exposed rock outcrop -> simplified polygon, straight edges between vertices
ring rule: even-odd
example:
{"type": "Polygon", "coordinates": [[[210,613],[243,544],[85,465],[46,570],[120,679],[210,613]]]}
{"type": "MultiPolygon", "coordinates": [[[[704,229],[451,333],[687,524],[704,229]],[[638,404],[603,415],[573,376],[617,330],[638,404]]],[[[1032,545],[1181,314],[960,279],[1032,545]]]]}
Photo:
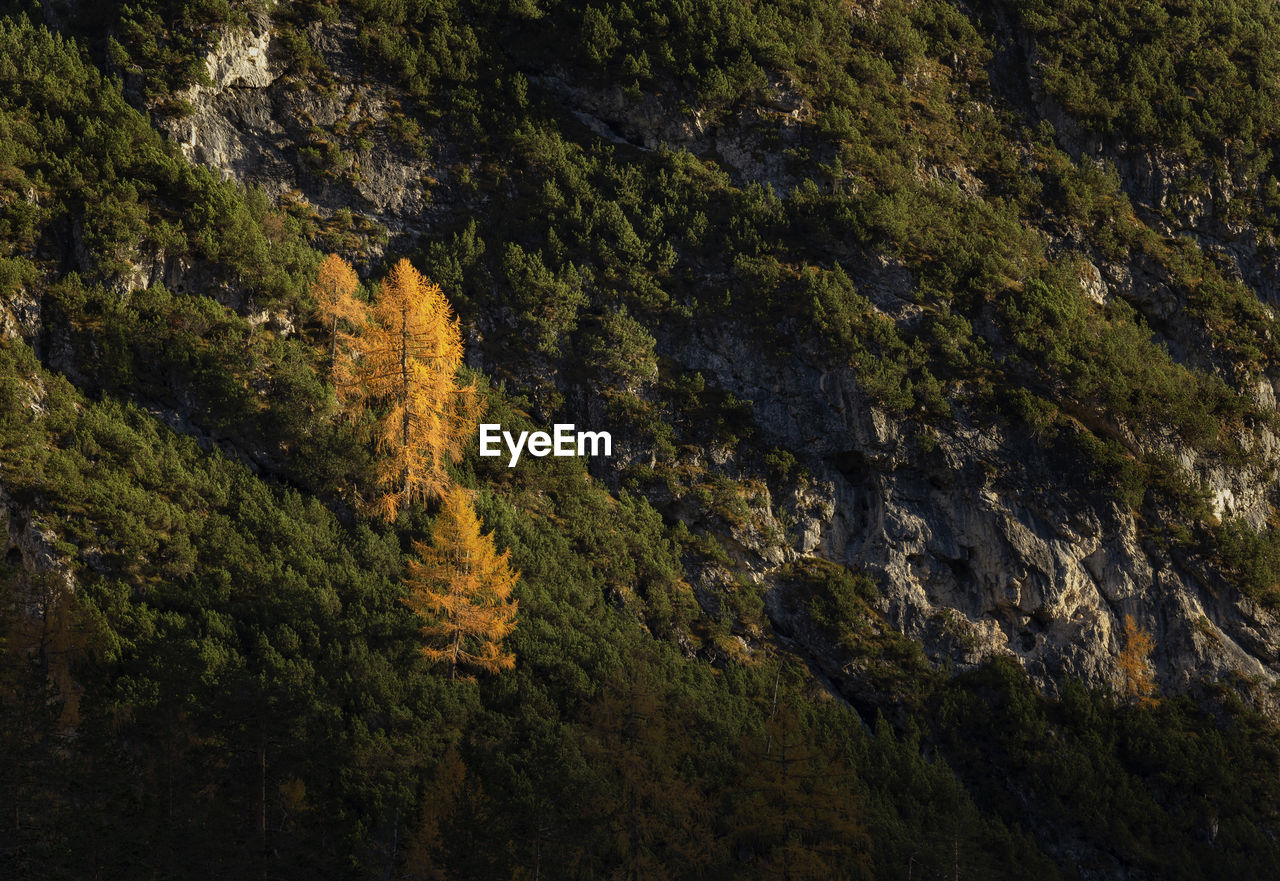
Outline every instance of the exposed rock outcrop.
{"type": "Polygon", "coordinates": [[[787,159],[788,151],[808,142],[801,123],[811,117],[812,110],[784,75],[774,77],[768,87],[769,100],[720,117],[705,109],[682,110],[675,98],[646,94],[630,97],[619,88],[601,89],[576,84],[563,75],[537,77],[535,81],[593,133],[613,143],[648,150],[662,148],[688,151],[696,155],[717,158],[740,184],[757,183],[769,186],[778,194],[786,194],[801,182],[787,159]]]}
{"type": "MultiPolygon", "coordinates": [[[[0,524],[3,528],[4,545],[0,553],[7,564],[18,567],[30,575],[44,576],[57,590],[68,595],[74,594],[76,585],[70,564],[56,549],[57,536],[13,501],[0,486],[0,524]]],[[[33,616],[39,613],[37,598],[20,596],[19,601],[25,614],[33,616]]]]}
{"type": "MultiPolygon", "coordinates": [[[[810,554],[873,574],[882,589],[881,612],[899,631],[923,641],[929,654],[964,666],[998,655],[1013,656],[1047,689],[1066,675],[1097,685],[1119,686],[1118,656],[1124,615],[1130,615],[1157,639],[1156,665],[1161,683],[1171,691],[1194,691],[1220,679],[1256,683],[1253,693],[1262,708],[1275,712],[1270,686],[1280,680],[1280,622],[1200,561],[1181,560],[1143,540],[1135,515],[1067,477],[1070,463],[1050,461],[1041,446],[997,428],[956,423],[937,432],[935,449],[926,453],[909,425],[889,418],[864,396],[851,369],[822,369],[798,356],[781,362],[755,357],[752,343],[729,330],[703,330],[688,338],[665,341],[678,361],[740,397],[754,402],[754,417],[769,442],[811,454],[804,462],[813,478],[805,493],[822,504],[792,507],[791,555],[810,554]]],[[[1269,488],[1257,474],[1203,470],[1200,475],[1226,507],[1256,518],[1269,488]]],[[[846,659],[828,652],[817,659],[835,677],[846,659]]],[[[760,553],[760,568],[769,574],[769,554],[760,553]]],[[[787,630],[803,633],[803,622],[791,621],[787,630]]]]}
{"type": "Polygon", "coordinates": [[[346,208],[394,232],[416,233],[429,223],[433,203],[431,192],[445,174],[438,161],[419,157],[378,123],[388,117],[385,91],[370,87],[349,69],[356,57],[354,28],[345,24],[311,26],[306,35],[338,77],[331,86],[322,87],[290,73],[282,51],[273,40],[267,22],[254,29],[228,29],[205,59],[211,85],[195,85],[181,96],[192,107],[189,116],[160,120],[161,129],[193,160],[243,183],[259,186],[278,199],[284,195],[310,204],[325,217],[346,208]]]}

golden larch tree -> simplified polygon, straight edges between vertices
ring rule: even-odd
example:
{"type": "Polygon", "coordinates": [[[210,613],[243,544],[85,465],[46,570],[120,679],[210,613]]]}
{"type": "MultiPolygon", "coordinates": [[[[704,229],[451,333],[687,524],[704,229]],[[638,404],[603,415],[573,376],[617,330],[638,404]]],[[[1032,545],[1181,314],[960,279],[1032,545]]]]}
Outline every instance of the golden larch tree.
{"type": "Polygon", "coordinates": [[[368,306],[354,296],[358,286],[358,277],[350,265],[336,254],[329,254],[322,261],[310,290],[320,318],[330,335],[330,362],[336,365],[340,323],[357,330],[367,321],[368,306]]]}
{"type": "Polygon", "coordinates": [[[389,521],[413,501],[441,497],[451,484],[445,464],[457,461],[480,416],[482,406],[475,386],[459,387],[456,376],[464,355],[459,324],[441,289],[421,276],[407,260],[399,260],[383,283],[368,321],[353,339],[351,356],[339,359],[334,383],[341,405],[354,415],[371,409],[377,412],[374,441],[383,461],[378,471],[378,485],[382,492],[375,509],[389,521]]]}
{"type": "Polygon", "coordinates": [[[601,696],[586,711],[587,735],[582,742],[582,751],[595,780],[584,802],[596,822],[603,854],[619,871],[615,877],[653,881],[695,876],[708,871],[712,858],[712,826],[716,812],[705,793],[681,772],[681,765],[694,757],[679,734],[682,726],[693,723],[692,708],[673,695],[663,693],[664,675],[640,656],[628,670],[614,671],[602,684],[601,696]]]}
{"type": "Polygon", "coordinates": [[[514,667],[515,655],[504,650],[501,643],[515,628],[518,605],[511,595],[520,575],[509,564],[509,551],[497,552],[491,534],[483,534],[468,491],[456,486],[444,495],[441,511],[433,527],[430,543],[414,541],[415,559],[409,560],[405,582],[410,592],[403,602],[423,620],[421,631],[427,642],[422,651],[430,661],[444,661],[449,664],[451,681],[456,678],[460,665],[495,673],[514,667]]]}
{"type": "Polygon", "coordinates": [[[1125,614],[1121,639],[1121,649],[1119,657],[1119,664],[1123,678],[1123,696],[1127,699],[1148,707],[1155,703],[1156,688],[1154,670],[1149,658],[1154,648],[1154,641],[1150,633],[1139,626],[1131,615],[1125,614]]]}
{"type": "Polygon", "coordinates": [[[777,704],[761,735],[744,735],[739,748],[740,771],[729,826],[734,831],[733,851],[750,859],[754,878],[787,881],[827,881],[865,879],[872,876],[869,857],[871,844],[863,818],[855,775],[833,744],[825,744],[805,730],[797,708],[786,702],[777,704]]]}

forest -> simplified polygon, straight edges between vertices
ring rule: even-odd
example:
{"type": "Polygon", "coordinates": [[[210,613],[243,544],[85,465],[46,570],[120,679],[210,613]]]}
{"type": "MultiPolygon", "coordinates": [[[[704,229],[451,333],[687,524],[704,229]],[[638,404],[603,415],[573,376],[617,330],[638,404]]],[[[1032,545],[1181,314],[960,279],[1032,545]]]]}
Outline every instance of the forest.
{"type": "MultiPolygon", "coordinates": [[[[1255,0],[1139,4],[652,0],[587,5],[558,0],[140,0],[132,4],[0,1],[0,624],[0,877],[137,879],[1193,879],[1266,877],[1280,862],[1280,752],[1275,629],[1280,598],[1274,399],[1257,392],[1280,372],[1280,334],[1268,281],[1280,208],[1275,114],[1276,10],[1255,0]],[[855,497],[888,498],[891,475],[917,468],[926,487],[975,481],[1014,502],[1047,495],[1104,525],[1123,523],[1152,577],[1108,606],[1115,623],[1091,666],[1070,653],[1090,632],[1070,630],[1047,601],[1016,625],[962,605],[918,615],[871,541],[832,552],[832,530],[856,531],[855,497]],[[805,406],[776,376],[840,377],[898,446],[797,444],[776,414],[805,406]],[[534,433],[564,422],[612,434],[610,457],[481,456],[479,424],[534,433]],[[277,164],[199,162],[173,131],[216,129],[207,113],[245,131],[271,117],[254,149],[277,164]],[[208,59],[236,32],[271,36],[262,107],[208,59]],[[373,197],[392,165],[425,194],[420,211],[396,213],[373,197]],[[1209,596],[1178,631],[1174,573],[1209,596]],[[1132,181],[1154,156],[1172,168],[1158,199],[1132,181]],[[1093,297],[1085,280],[1106,270],[1110,294],[1093,297]]],[[[975,596],[977,553],[937,564],[975,596]]],[[[1025,502],[1062,545],[1071,528],[1025,502]]]]}

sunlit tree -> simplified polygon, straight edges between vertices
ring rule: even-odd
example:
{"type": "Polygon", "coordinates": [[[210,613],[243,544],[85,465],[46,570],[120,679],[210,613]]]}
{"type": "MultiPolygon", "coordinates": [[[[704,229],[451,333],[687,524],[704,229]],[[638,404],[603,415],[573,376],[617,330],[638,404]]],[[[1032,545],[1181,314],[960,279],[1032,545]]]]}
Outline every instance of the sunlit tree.
{"type": "Polygon", "coordinates": [[[400,260],[383,282],[369,321],[354,335],[351,354],[338,359],[334,383],[341,405],[352,414],[375,412],[375,443],[382,460],[378,472],[379,498],[376,505],[377,512],[389,521],[413,501],[441,497],[450,485],[446,463],[457,461],[481,414],[480,400],[474,386],[459,387],[456,374],[462,363],[463,347],[458,322],[442,290],[422,277],[407,260],[400,260]]]}
{"type": "Polygon", "coordinates": [[[1154,670],[1149,658],[1154,648],[1154,641],[1150,633],[1139,626],[1130,615],[1126,613],[1121,638],[1122,643],[1119,659],[1119,664],[1123,678],[1123,694],[1126,699],[1147,706],[1155,703],[1156,686],[1154,670]]]}
{"type": "Polygon", "coordinates": [[[410,559],[406,581],[410,594],[403,600],[423,621],[421,632],[427,641],[422,650],[429,660],[447,662],[451,680],[457,677],[460,666],[487,672],[497,672],[513,668],[516,657],[502,647],[502,642],[515,628],[518,605],[511,595],[520,575],[509,564],[509,551],[497,552],[491,534],[483,534],[468,491],[456,486],[446,493],[429,542],[414,541],[416,559],[410,559]]]}
{"type": "Polygon", "coordinates": [[[322,261],[310,291],[316,304],[317,312],[329,333],[331,363],[336,363],[341,324],[357,330],[367,321],[368,306],[354,296],[358,286],[358,278],[351,266],[336,254],[329,254],[322,261]]]}

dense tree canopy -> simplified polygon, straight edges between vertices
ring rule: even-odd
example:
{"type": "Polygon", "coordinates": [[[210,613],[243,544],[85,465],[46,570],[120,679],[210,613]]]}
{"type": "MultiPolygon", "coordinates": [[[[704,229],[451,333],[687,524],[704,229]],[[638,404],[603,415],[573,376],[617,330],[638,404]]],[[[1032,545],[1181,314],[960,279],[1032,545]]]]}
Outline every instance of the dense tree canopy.
{"type": "MultiPolygon", "coordinates": [[[[1251,682],[1204,683],[1202,700],[1129,701],[1064,677],[1049,698],[1008,661],[952,668],[895,631],[874,578],[796,553],[758,580],[739,539],[793,528],[759,515],[805,481],[805,451],[773,448],[748,402],[674,362],[670,338],[687,327],[746,329],[755,359],[847,374],[927,461],[939,429],[1001,432],[1062,467],[1062,492],[1134,513],[1143,544],[1231,589],[1240,607],[1277,601],[1280,531],[1216,516],[1192,473],[1154,443],[1176,443],[1204,463],[1258,466],[1273,419],[1254,394],[1280,347],[1275,317],[1217,252],[1173,234],[1133,202],[1112,165],[1077,158],[1001,84],[1003,27],[1028,35],[1046,89],[1087,131],[1182,151],[1190,169],[1225,161],[1235,182],[1222,216],[1271,228],[1273,11],[1256,3],[1063,6],[1018,2],[1010,13],[943,2],[474,3],[469,0],[170,4],[0,4],[0,496],[11,540],[0,573],[0,866],[17,877],[126,878],[1078,877],[1069,853],[1091,853],[1107,872],[1185,879],[1260,876],[1279,863],[1276,727],[1243,701],[1251,682]],[[280,148],[317,204],[240,186],[188,161],[151,123],[183,112],[220,26],[250,23],[272,27],[281,88],[331,89],[340,75],[365,77],[386,118],[303,124],[309,140],[280,148]],[[629,441],[614,468],[548,457],[511,470],[476,456],[470,442],[481,406],[513,432],[586,411],[629,441]],[[390,242],[353,213],[373,140],[432,170],[430,219],[390,242]],[[701,154],[610,127],[564,97],[595,90],[650,109],[697,138],[728,124],[776,162],[757,165],[729,136],[701,154]],[[1095,264],[1123,257],[1158,281],[1177,309],[1118,288],[1098,303],[1081,286],[1095,264]],[[845,682],[819,677],[773,626],[779,609],[843,663],[845,682]]],[[[1119,641],[1138,698],[1152,673],[1140,630],[1119,641]]]]}

